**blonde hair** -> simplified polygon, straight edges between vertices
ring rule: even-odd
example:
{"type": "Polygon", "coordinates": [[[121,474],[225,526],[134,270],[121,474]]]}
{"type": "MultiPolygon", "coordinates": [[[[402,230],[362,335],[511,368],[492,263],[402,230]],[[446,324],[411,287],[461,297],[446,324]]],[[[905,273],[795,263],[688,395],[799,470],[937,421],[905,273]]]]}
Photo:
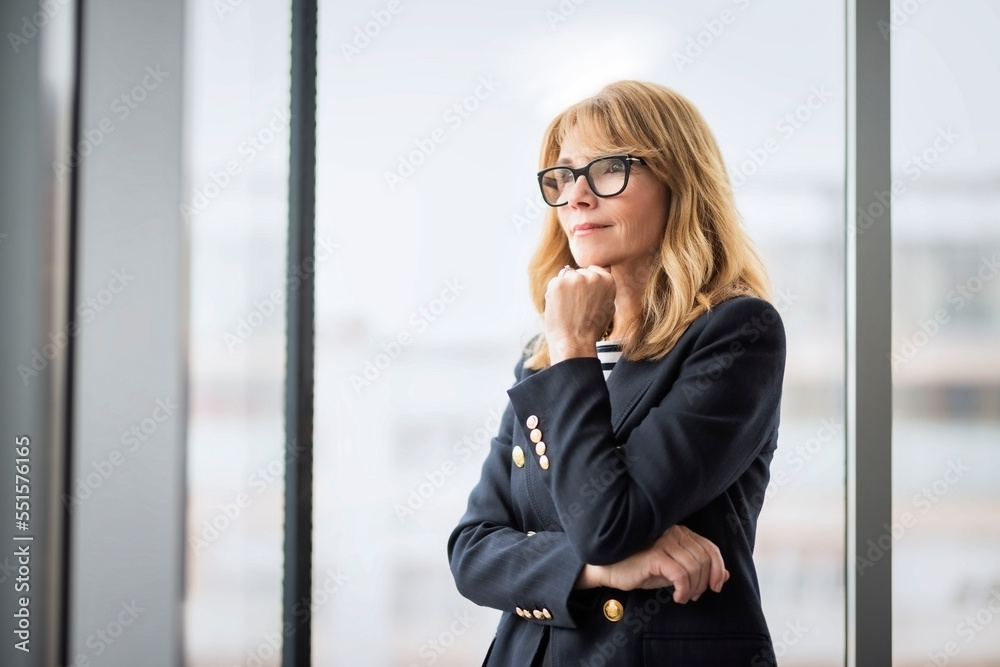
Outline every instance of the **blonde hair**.
{"type": "MultiPolygon", "coordinates": [[[[686,98],[661,85],[635,81],[620,81],[607,86],[596,95],[570,107],[552,121],[544,136],[540,160],[541,169],[557,161],[562,143],[570,132],[596,155],[625,153],[642,158],[654,175],[667,186],[670,195],[663,241],[650,255],[649,271],[639,278],[644,281],[641,311],[636,321],[624,323],[623,356],[628,359],[659,359],[666,355],[693,321],[719,303],[736,296],[769,297],[769,283],[764,265],[741,225],[727,173],[715,139],[700,113],[686,98]]],[[[537,311],[543,315],[546,284],[564,265],[576,266],[554,207],[544,221],[541,241],[529,265],[530,292],[537,311]]],[[[551,365],[545,335],[539,335],[529,347],[525,367],[539,369],[551,365]]]]}

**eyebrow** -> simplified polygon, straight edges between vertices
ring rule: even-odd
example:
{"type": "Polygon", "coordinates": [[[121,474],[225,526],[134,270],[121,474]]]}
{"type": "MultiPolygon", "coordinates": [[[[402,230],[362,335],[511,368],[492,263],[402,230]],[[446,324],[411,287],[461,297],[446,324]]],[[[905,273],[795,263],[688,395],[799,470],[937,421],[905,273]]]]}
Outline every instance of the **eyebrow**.
{"type": "MultiPolygon", "coordinates": [[[[554,166],[571,166],[574,160],[570,157],[560,157],[556,162],[554,166]]],[[[586,156],[574,156],[585,160],[584,165],[590,162],[595,158],[589,158],[586,156]]]]}

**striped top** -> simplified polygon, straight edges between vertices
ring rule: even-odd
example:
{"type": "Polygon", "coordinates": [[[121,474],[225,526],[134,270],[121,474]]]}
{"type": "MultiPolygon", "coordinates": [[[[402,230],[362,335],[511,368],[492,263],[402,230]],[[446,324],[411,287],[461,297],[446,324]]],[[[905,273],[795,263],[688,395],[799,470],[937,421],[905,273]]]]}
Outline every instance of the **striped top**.
{"type": "Polygon", "coordinates": [[[622,355],[621,341],[597,341],[597,351],[598,357],[601,363],[605,379],[606,381],[611,373],[616,363],[622,355]]]}

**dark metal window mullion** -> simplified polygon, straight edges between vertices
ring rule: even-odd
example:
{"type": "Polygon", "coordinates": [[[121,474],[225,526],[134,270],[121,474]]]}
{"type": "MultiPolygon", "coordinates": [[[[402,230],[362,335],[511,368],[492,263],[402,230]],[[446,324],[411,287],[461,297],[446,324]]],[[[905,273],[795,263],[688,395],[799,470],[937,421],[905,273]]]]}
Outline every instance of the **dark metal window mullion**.
{"type": "Polygon", "coordinates": [[[311,614],[301,612],[310,608],[312,563],[312,527],[314,330],[315,144],[317,21],[317,0],[292,0],[291,95],[287,315],[287,356],[285,420],[286,432],[284,575],[283,592],[283,645],[282,664],[286,667],[309,667],[311,660],[311,614]]]}
{"type": "Polygon", "coordinates": [[[891,190],[890,0],[847,0],[847,207],[847,331],[847,455],[846,662],[848,667],[890,667],[892,660],[892,559],[891,538],[886,548],[885,526],[892,524],[892,379],[890,363],[892,302],[891,297],[891,206],[884,195],[891,190]],[[882,212],[862,220],[860,211],[882,212]]]}

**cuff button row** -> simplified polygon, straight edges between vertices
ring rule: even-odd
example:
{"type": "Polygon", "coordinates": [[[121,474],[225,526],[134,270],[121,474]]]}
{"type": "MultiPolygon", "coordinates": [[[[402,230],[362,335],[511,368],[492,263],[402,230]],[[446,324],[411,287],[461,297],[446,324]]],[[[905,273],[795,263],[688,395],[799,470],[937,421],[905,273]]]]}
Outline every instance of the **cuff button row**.
{"type": "Polygon", "coordinates": [[[533,618],[538,620],[547,619],[551,619],[552,617],[551,613],[545,608],[538,610],[529,611],[529,610],[516,607],[516,612],[521,618],[531,619],[533,618]]]}

